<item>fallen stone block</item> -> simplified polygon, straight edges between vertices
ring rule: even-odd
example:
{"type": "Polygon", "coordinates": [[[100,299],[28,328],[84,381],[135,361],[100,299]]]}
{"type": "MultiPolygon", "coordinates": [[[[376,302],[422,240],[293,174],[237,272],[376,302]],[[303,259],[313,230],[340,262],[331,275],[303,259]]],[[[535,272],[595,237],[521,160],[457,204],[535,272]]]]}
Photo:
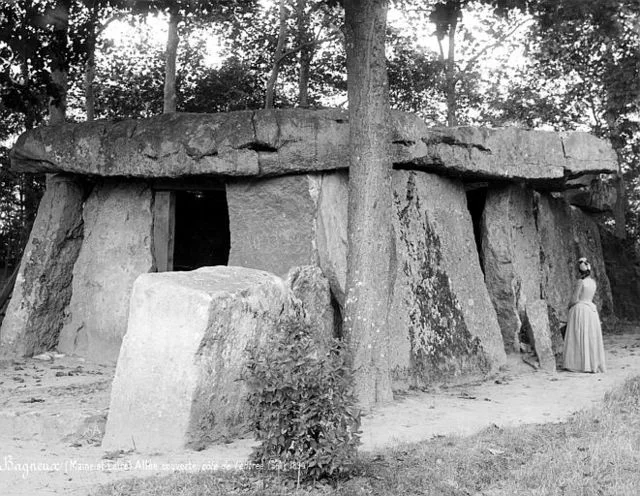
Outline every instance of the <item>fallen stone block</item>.
{"type": "Polygon", "coordinates": [[[201,448],[211,443],[235,437],[248,431],[245,397],[246,388],[240,379],[248,347],[261,347],[274,331],[281,318],[296,310],[297,306],[285,282],[276,276],[262,271],[238,267],[218,266],[202,268],[191,272],[154,273],[141,275],[135,282],[131,299],[129,322],[118,363],[112,389],[110,407],[103,444],[104,450],[135,449],[143,452],[172,450],[187,447],[201,448]]]}

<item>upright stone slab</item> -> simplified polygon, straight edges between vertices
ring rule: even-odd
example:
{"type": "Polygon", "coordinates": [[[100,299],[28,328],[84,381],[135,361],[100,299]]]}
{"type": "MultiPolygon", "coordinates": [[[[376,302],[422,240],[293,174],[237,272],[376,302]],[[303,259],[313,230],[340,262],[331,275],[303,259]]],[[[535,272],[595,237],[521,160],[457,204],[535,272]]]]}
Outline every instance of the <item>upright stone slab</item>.
{"type": "Polygon", "coordinates": [[[131,298],[130,317],[112,388],[110,408],[102,447],[107,450],[135,448],[144,452],[180,449],[186,446],[202,447],[212,442],[228,439],[248,430],[245,399],[246,388],[239,379],[245,360],[247,347],[262,346],[281,318],[295,307],[290,291],[283,280],[269,273],[240,267],[219,266],[202,268],[192,272],[145,273],[136,280],[131,298]]]}
{"type": "Polygon", "coordinates": [[[567,321],[568,307],[573,289],[576,276],[575,266],[576,256],[572,232],[574,228],[571,221],[570,208],[569,204],[563,199],[546,194],[541,194],[538,199],[537,208],[537,222],[540,241],[541,276],[541,295],[547,305],[551,339],[555,355],[562,354],[564,344],[561,329],[567,321]]]}
{"type": "Polygon", "coordinates": [[[517,186],[510,186],[500,189],[492,189],[488,191],[482,223],[482,247],[486,284],[496,311],[506,351],[519,352],[519,335],[522,325],[522,316],[528,302],[540,299],[540,278],[539,239],[536,226],[534,210],[534,194],[531,190],[517,186]]]}
{"type": "Polygon", "coordinates": [[[395,171],[393,176],[395,213],[394,222],[396,253],[395,265],[396,271],[389,321],[391,347],[389,359],[396,387],[421,386],[442,382],[452,382],[473,377],[480,377],[504,364],[505,355],[496,315],[483,281],[470,213],[467,208],[465,192],[462,184],[427,173],[403,171],[395,171]]]}
{"type": "Polygon", "coordinates": [[[68,308],[69,318],[62,329],[58,349],[64,353],[80,355],[94,361],[106,363],[116,361],[123,336],[126,330],[129,300],[134,280],[141,274],[151,271],[153,267],[152,252],[152,193],[148,187],[139,183],[106,182],[95,187],[84,208],[85,237],[73,273],[73,294],[68,308]]]}
{"type": "MultiPolygon", "coordinates": [[[[591,264],[592,272],[592,277],[596,280],[597,286],[597,290],[594,297],[594,301],[602,318],[613,315],[613,305],[610,285],[605,267],[598,225],[593,219],[576,207],[571,207],[571,223],[573,227],[573,240],[575,244],[574,252],[576,255],[574,262],[575,267],[575,260],[580,257],[587,257],[591,264]]],[[[577,271],[575,268],[573,273],[577,276],[577,271]]]]}
{"type": "Polygon", "coordinates": [[[47,187],[41,202],[22,260],[12,297],[0,330],[0,356],[24,356],[55,348],[63,321],[64,312],[71,296],[72,269],[78,255],[82,239],[83,228],[82,219],[82,205],[85,190],[76,177],[54,175],[47,180],[47,187]]]}
{"type": "Polygon", "coordinates": [[[319,267],[315,266],[292,267],[287,276],[286,282],[292,293],[299,301],[312,330],[314,336],[319,344],[326,345],[329,340],[334,337],[336,324],[329,283],[319,267]]]}
{"type": "Polygon", "coordinates": [[[316,257],[314,243],[316,214],[319,177],[307,175],[297,175],[246,181],[232,181],[227,184],[227,195],[231,241],[230,245],[229,264],[265,270],[285,278],[289,268],[315,263],[316,257]]]}
{"type": "Polygon", "coordinates": [[[316,239],[319,264],[324,274],[328,278],[332,292],[341,308],[344,307],[346,284],[347,232],[348,210],[348,173],[339,171],[332,173],[327,173],[322,176],[316,224],[316,239]]]}
{"type": "Polygon", "coordinates": [[[530,334],[529,339],[534,348],[541,369],[550,372],[555,372],[556,366],[555,354],[553,349],[550,330],[547,303],[541,299],[528,302],[525,309],[525,313],[528,330],[530,334]]]}
{"type": "Polygon", "coordinates": [[[487,285],[497,311],[507,350],[518,351],[521,330],[526,330],[524,314],[530,303],[543,300],[547,306],[548,331],[554,353],[558,355],[563,349],[561,330],[567,319],[567,307],[577,274],[576,261],[581,256],[587,256],[592,263],[593,273],[599,285],[595,301],[604,316],[610,315],[612,306],[609,284],[604,267],[601,244],[597,226],[592,219],[578,208],[570,206],[560,195],[556,196],[546,193],[536,193],[529,189],[510,186],[502,189],[490,191],[487,197],[483,223],[483,250],[487,285]]]}

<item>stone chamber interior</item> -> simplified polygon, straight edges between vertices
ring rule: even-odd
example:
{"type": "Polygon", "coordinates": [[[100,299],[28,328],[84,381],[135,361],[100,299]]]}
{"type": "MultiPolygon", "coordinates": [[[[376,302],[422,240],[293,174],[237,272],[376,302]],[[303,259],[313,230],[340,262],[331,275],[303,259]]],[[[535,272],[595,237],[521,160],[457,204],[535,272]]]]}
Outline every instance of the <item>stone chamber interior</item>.
{"type": "Polygon", "coordinates": [[[175,225],[173,267],[173,271],[190,271],[204,266],[227,265],[229,256],[230,244],[229,215],[225,188],[212,190],[183,190],[175,192],[175,225]]]}

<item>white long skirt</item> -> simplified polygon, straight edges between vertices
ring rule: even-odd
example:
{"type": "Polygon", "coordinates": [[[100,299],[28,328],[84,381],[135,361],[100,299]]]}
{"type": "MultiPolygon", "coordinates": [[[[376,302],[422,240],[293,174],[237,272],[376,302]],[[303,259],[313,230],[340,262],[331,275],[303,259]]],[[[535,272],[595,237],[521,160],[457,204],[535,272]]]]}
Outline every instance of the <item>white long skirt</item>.
{"type": "Polygon", "coordinates": [[[600,321],[597,309],[592,302],[580,301],[569,310],[564,346],[564,368],[571,371],[580,372],[606,372],[604,348],[600,321]]]}

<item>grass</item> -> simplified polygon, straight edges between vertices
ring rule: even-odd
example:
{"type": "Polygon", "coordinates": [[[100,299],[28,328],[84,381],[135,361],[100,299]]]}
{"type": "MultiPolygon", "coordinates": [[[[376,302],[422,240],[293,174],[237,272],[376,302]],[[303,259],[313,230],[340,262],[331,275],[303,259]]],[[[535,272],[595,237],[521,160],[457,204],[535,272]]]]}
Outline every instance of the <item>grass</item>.
{"type": "Polygon", "coordinates": [[[628,496],[640,494],[640,377],[635,377],[607,395],[599,407],[576,414],[567,421],[559,424],[544,424],[505,429],[494,427],[468,437],[444,437],[417,444],[406,445],[361,458],[352,478],[330,484],[298,485],[294,479],[279,476],[273,473],[239,472],[178,473],[168,476],[128,480],[100,487],[93,496],[158,496],[162,495],[217,496],[229,495],[254,496],[296,495],[301,496],[385,496],[408,495],[449,496],[628,496]]]}

